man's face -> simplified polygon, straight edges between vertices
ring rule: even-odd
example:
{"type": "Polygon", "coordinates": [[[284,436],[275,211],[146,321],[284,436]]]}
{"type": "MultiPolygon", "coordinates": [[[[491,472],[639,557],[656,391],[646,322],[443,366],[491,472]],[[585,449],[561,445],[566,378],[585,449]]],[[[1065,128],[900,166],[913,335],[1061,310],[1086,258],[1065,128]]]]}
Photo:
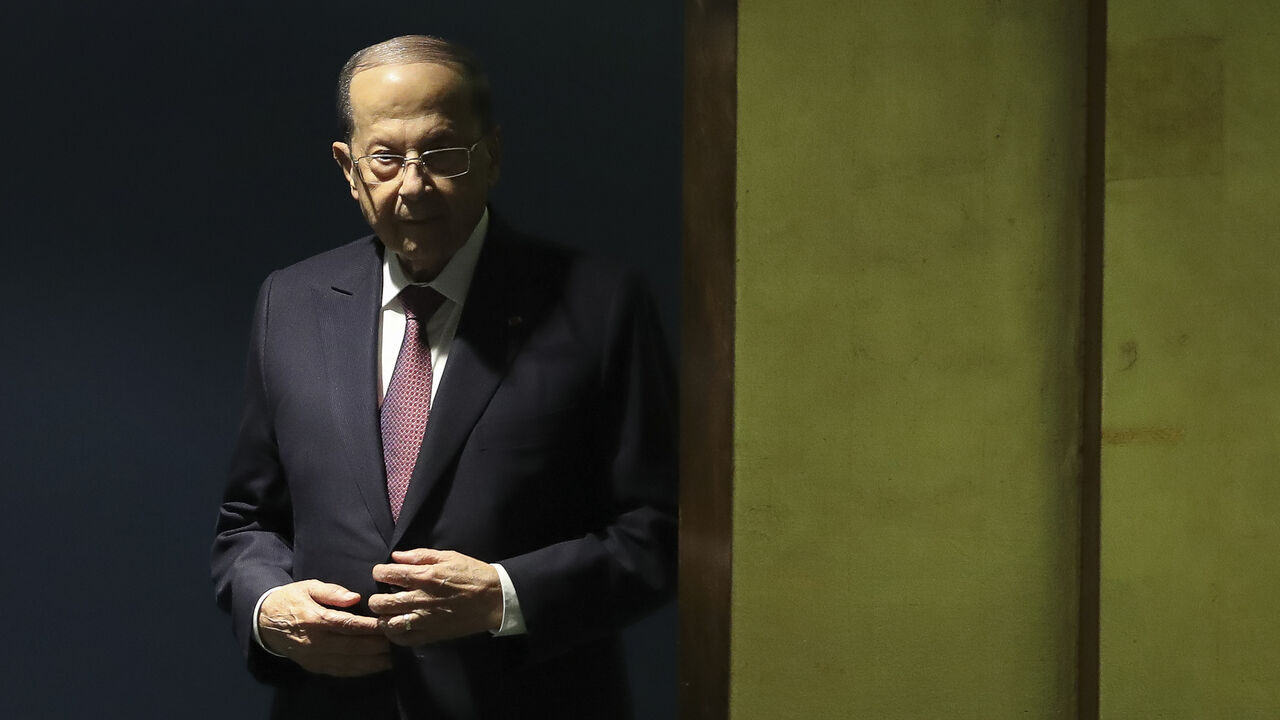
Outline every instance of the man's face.
{"type": "Polygon", "coordinates": [[[334,154],[365,217],[383,244],[397,254],[414,274],[427,278],[434,276],[465,241],[483,213],[489,189],[499,178],[499,139],[495,131],[482,138],[483,128],[473,109],[470,89],[456,70],[441,64],[416,63],[369,68],[354,75],[349,86],[354,129],[350,143],[333,143],[334,154]],[[406,166],[401,180],[372,185],[363,181],[353,163],[364,155],[387,153],[412,157],[433,149],[472,146],[481,140],[472,155],[469,173],[448,179],[432,179],[417,162],[406,166]]]}

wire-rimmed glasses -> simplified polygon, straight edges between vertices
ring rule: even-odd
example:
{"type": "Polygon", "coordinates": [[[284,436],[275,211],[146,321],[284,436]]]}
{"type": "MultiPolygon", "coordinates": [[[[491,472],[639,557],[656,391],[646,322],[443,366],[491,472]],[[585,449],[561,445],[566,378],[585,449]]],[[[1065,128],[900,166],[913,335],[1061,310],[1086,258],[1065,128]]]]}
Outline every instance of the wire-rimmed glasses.
{"type": "Polygon", "coordinates": [[[406,168],[411,163],[417,163],[421,171],[434,180],[450,179],[464,175],[470,171],[471,154],[484,138],[467,147],[455,147],[430,150],[421,153],[416,157],[408,157],[401,155],[386,153],[377,153],[363,156],[354,160],[362,181],[370,185],[398,182],[402,179],[406,168]]]}

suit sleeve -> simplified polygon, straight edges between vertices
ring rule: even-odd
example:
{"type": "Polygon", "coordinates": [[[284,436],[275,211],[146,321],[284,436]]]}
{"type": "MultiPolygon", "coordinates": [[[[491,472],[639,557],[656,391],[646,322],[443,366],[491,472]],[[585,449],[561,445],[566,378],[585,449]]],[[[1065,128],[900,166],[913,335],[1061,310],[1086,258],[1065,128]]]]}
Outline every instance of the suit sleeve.
{"type": "Polygon", "coordinates": [[[616,631],[669,599],[675,587],[677,508],[676,412],[674,380],[653,303],[636,278],[630,277],[621,284],[610,303],[600,358],[599,406],[602,421],[590,452],[597,453],[604,476],[586,481],[604,483],[607,522],[583,536],[500,561],[512,578],[527,625],[529,648],[535,657],[547,657],[616,631]]]}
{"type": "Polygon", "coordinates": [[[263,593],[274,587],[292,582],[292,520],[288,490],[274,435],[271,408],[264,371],[269,350],[272,276],[265,281],[257,298],[246,368],[243,408],[226,488],[218,517],[212,555],[212,573],[218,607],[232,616],[234,634],[254,676],[265,682],[282,682],[301,670],[291,662],[266,653],[253,640],[254,607],[263,593]]]}

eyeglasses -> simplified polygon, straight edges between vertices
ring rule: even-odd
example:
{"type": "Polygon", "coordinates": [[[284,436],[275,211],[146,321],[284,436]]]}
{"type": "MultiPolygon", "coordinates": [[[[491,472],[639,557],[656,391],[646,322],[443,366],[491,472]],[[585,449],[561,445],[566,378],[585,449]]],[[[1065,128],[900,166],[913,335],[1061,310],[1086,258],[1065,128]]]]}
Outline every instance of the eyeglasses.
{"type": "Polygon", "coordinates": [[[408,157],[394,154],[380,153],[366,155],[356,159],[355,163],[361,178],[366,184],[375,185],[400,181],[403,177],[406,167],[411,163],[417,163],[421,171],[434,180],[450,179],[464,175],[470,171],[471,154],[484,138],[469,147],[442,148],[423,152],[416,157],[408,157]]]}

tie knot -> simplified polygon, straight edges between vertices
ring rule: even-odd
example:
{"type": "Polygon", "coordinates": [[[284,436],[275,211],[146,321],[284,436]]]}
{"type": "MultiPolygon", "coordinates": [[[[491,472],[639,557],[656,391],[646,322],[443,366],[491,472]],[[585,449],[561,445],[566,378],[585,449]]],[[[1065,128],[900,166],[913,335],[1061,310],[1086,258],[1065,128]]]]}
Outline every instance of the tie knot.
{"type": "Polygon", "coordinates": [[[433,288],[423,285],[411,285],[401,290],[399,297],[408,317],[418,318],[425,323],[444,302],[444,297],[433,288]]]}

